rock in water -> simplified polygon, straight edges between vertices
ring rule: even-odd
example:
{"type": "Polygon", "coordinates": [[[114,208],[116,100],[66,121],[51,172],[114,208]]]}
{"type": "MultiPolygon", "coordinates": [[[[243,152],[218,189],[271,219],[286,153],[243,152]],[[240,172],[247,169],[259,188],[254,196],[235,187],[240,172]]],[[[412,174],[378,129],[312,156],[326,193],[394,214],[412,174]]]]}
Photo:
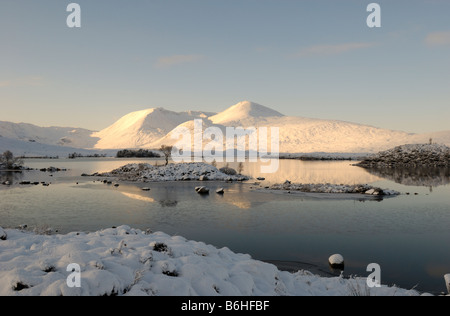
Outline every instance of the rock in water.
{"type": "Polygon", "coordinates": [[[334,269],[339,269],[343,270],[344,266],[344,260],[343,256],[339,254],[334,254],[336,255],[332,255],[329,259],[329,262],[330,266],[334,269]]]}
{"type": "Polygon", "coordinates": [[[444,277],[445,279],[447,290],[450,295],[450,274],[446,274],[444,277]]]}
{"type": "Polygon", "coordinates": [[[0,227],[0,240],[7,240],[7,235],[5,231],[4,231],[2,227],[0,227]]]}
{"type": "Polygon", "coordinates": [[[202,194],[209,194],[209,191],[211,191],[207,188],[203,186],[202,187],[198,187],[195,189],[197,193],[202,194]]]}
{"type": "Polygon", "coordinates": [[[150,191],[151,189],[147,187],[142,188],[143,191],[150,191]]]}
{"type": "Polygon", "coordinates": [[[222,188],[220,188],[216,190],[216,193],[219,194],[224,194],[224,189],[222,188]]]}

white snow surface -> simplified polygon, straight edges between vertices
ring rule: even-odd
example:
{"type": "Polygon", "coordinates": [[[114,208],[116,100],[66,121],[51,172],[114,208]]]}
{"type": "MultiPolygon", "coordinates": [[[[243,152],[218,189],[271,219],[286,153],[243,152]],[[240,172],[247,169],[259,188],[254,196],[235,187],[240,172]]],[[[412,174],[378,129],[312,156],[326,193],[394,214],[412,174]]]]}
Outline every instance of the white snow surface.
{"type": "Polygon", "coordinates": [[[415,291],[384,286],[366,291],[366,279],[323,278],[304,271],[293,273],[279,271],[274,265],[254,260],[248,255],[234,253],[227,248],[219,248],[200,242],[191,241],[179,236],[170,236],[160,232],[148,233],[125,226],[90,233],[72,233],[65,235],[37,235],[16,230],[7,230],[8,238],[5,242],[0,239],[0,296],[100,296],[104,295],[151,296],[275,296],[283,295],[294,296],[340,296],[351,295],[357,289],[375,296],[416,296],[420,294],[415,291]],[[67,272],[67,265],[77,263],[81,268],[81,288],[68,288],[67,279],[72,272],[67,272]]]}
{"type": "Polygon", "coordinates": [[[177,181],[202,180],[227,181],[239,181],[248,180],[248,177],[240,175],[231,176],[221,172],[220,170],[213,166],[205,163],[180,163],[178,164],[169,164],[166,166],[154,166],[150,164],[130,164],[126,165],[107,173],[100,174],[99,176],[117,177],[122,180],[150,182],[177,181]]]}

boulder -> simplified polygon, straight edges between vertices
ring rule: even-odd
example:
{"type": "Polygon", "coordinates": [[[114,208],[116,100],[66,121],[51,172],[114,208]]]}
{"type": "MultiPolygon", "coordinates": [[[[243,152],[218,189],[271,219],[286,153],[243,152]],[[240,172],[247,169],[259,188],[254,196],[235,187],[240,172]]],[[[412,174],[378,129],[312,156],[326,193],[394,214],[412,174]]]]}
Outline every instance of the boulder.
{"type": "Polygon", "coordinates": [[[445,280],[448,293],[450,294],[450,274],[446,274],[444,277],[445,280]]]}
{"type": "Polygon", "coordinates": [[[368,195],[373,195],[375,193],[375,189],[371,189],[369,190],[368,190],[364,193],[368,195]]]}
{"type": "Polygon", "coordinates": [[[143,191],[150,191],[151,189],[147,187],[142,188],[143,191]]]}
{"type": "Polygon", "coordinates": [[[0,227],[0,240],[4,240],[3,241],[7,240],[7,235],[5,231],[4,231],[2,227],[0,227]]]}
{"type": "Polygon", "coordinates": [[[216,190],[216,193],[219,194],[224,194],[224,188],[220,188],[216,190]]]}
{"type": "Polygon", "coordinates": [[[203,186],[199,187],[196,187],[195,189],[197,193],[202,194],[209,194],[209,191],[211,191],[207,188],[203,186]]]}
{"type": "Polygon", "coordinates": [[[258,177],[257,180],[260,181],[265,181],[265,178],[263,177],[258,177]]]}
{"type": "Polygon", "coordinates": [[[209,178],[205,175],[201,175],[199,178],[200,181],[207,181],[208,179],[209,178]]]}
{"type": "Polygon", "coordinates": [[[344,264],[345,264],[343,256],[339,254],[334,254],[336,255],[332,255],[329,259],[329,263],[330,265],[333,269],[338,269],[343,270],[344,268],[344,264]]]}

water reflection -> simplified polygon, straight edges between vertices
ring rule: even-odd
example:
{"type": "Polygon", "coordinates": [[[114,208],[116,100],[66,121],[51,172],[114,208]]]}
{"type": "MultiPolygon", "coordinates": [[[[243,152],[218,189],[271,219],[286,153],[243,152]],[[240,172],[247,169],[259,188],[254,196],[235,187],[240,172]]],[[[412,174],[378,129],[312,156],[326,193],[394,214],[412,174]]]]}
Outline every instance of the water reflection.
{"type": "Polygon", "coordinates": [[[12,185],[16,184],[23,180],[23,175],[22,171],[3,171],[1,172],[0,173],[0,184],[5,184],[10,183],[8,184],[12,185]]]}
{"type": "MultiPolygon", "coordinates": [[[[288,180],[294,183],[299,183],[318,184],[322,183],[341,184],[347,184],[349,185],[371,183],[381,180],[379,177],[367,172],[363,168],[352,167],[352,162],[346,161],[319,161],[279,160],[279,168],[277,172],[272,174],[261,174],[261,167],[262,163],[258,162],[254,163],[246,162],[243,165],[243,174],[251,176],[254,182],[259,177],[265,177],[264,185],[283,183],[288,180]]],[[[237,170],[239,163],[230,163],[229,166],[237,170]]],[[[218,167],[222,167],[226,163],[218,163],[218,167]]]]}
{"type": "Polygon", "coordinates": [[[163,192],[159,192],[159,204],[164,208],[172,208],[177,206],[178,204],[177,193],[175,189],[174,191],[174,188],[165,187],[162,191],[163,192]]]}
{"type": "Polygon", "coordinates": [[[436,187],[446,185],[450,183],[450,168],[430,168],[419,167],[415,168],[370,168],[364,169],[373,175],[393,181],[397,183],[402,184],[408,186],[413,186],[436,187]]]}
{"type": "Polygon", "coordinates": [[[152,198],[144,196],[137,194],[130,193],[126,192],[121,192],[123,195],[127,197],[132,199],[141,201],[151,203],[155,202],[156,201],[152,198]]]}

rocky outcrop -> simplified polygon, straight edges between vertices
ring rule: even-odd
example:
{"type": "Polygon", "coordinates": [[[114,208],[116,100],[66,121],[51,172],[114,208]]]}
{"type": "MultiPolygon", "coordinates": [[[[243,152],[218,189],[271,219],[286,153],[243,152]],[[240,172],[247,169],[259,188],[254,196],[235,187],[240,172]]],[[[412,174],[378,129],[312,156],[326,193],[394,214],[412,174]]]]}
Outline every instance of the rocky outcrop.
{"type": "Polygon", "coordinates": [[[229,175],[222,172],[213,166],[205,163],[181,163],[179,164],[169,164],[166,166],[155,166],[148,164],[130,164],[126,165],[107,173],[96,173],[90,176],[112,177],[116,177],[124,181],[156,182],[167,181],[242,181],[249,180],[249,177],[241,175],[229,175]]]}
{"type": "Polygon", "coordinates": [[[275,190],[279,190],[291,192],[299,191],[297,192],[316,193],[321,193],[344,194],[360,194],[380,196],[393,196],[401,194],[393,190],[383,189],[371,186],[366,184],[352,185],[347,185],[324,184],[304,184],[292,183],[289,181],[284,182],[286,183],[280,184],[276,184],[269,187],[266,189],[275,190]]]}
{"type": "Polygon", "coordinates": [[[450,148],[444,145],[430,144],[415,144],[413,145],[407,145],[399,146],[387,151],[381,152],[364,160],[357,165],[365,168],[382,167],[450,167],[450,148]]]}

